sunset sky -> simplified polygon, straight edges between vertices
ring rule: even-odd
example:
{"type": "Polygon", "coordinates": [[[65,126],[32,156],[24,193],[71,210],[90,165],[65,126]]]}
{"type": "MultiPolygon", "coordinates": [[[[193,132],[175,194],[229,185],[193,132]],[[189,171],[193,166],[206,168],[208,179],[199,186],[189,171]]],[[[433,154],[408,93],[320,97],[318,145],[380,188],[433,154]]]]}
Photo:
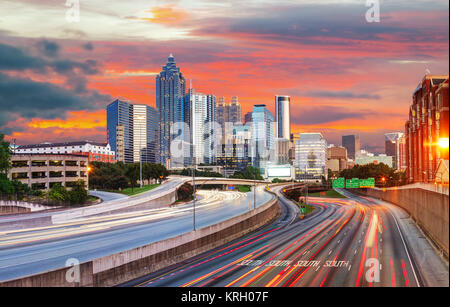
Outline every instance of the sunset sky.
{"type": "Polygon", "coordinates": [[[16,138],[18,144],[80,140],[106,141],[106,117],[105,106],[120,96],[133,102],[155,106],[155,78],[171,52],[187,80],[192,80],[193,87],[202,93],[225,97],[238,96],[245,114],[256,104],[265,104],[274,112],[274,95],[291,95],[291,119],[293,132],[322,132],[329,143],[340,145],[342,134],[360,134],[362,147],[375,152],[384,152],[384,133],[404,130],[412,93],[426,73],[448,74],[449,58],[449,9],[447,0],[406,1],[402,0],[380,1],[381,19],[379,23],[368,23],[364,17],[368,8],[365,0],[231,1],[207,0],[193,1],[132,1],[80,0],[80,22],[69,22],[66,18],[66,0],[1,0],[0,5],[0,132],[7,135],[6,139],[16,138]]]}

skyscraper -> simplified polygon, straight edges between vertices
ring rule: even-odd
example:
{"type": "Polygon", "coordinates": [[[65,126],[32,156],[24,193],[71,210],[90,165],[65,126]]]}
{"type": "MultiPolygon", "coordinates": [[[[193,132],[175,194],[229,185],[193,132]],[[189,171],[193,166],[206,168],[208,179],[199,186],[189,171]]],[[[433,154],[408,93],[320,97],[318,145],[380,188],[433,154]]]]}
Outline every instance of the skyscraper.
{"type": "Polygon", "coordinates": [[[140,162],[142,158],[142,162],[158,163],[156,153],[159,124],[159,116],[157,110],[147,105],[132,104],[121,100],[116,100],[107,106],[107,135],[111,148],[116,148],[116,160],[122,162],[127,163],[140,162]]]}
{"type": "Polygon", "coordinates": [[[252,115],[252,153],[253,165],[259,168],[262,174],[264,174],[266,165],[269,160],[275,158],[273,151],[274,149],[274,119],[272,113],[268,110],[264,104],[254,105],[252,115]]]}
{"type": "Polygon", "coordinates": [[[107,111],[107,136],[108,142],[111,146],[111,150],[115,152],[115,157],[118,162],[132,163],[133,161],[133,105],[127,102],[117,99],[109,104],[106,109],[107,111]]]}
{"type": "Polygon", "coordinates": [[[388,156],[392,156],[393,158],[393,167],[397,169],[401,169],[400,163],[400,159],[401,159],[400,155],[402,154],[401,149],[401,138],[403,137],[404,133],[400,132],[392,132],[394,133],[389,133],[385,134],[385,154],[388,156]]]}
{"type": "Polygon", "coordinates": [[[315,180],[317,181],[321,180],[322,176],[327,177],[326,166],[326,160],[327,142],[320,133],[301,133],[298,141],[295,141],[295,160],[296,176],[298,179],[315,180]]]}
{"type": "Polygon", "coordinates": [[[242,124],[242,115],[241,106],[238,100],[238,98],[237,96],[233,96],[230,104],[228,107],[228,120],[234,124],[242,124]]]}
{"type": "Polygon", "coordinates": [[[194,89],[190,91],[191,120],[192,150],[192,156],[195,164],[206,163],[211,163],[215,162],[216,156],[216,141],[217,137],[213,123],[215,122],[216,110],[216,97],[213,95],[205,95],[200,93],[196,93],[194,89]]]}
{"type": "Polygon", "coordinates": [[[275,120],[277,125],[275,135],[276,138],[290,139],[290,96],[275,96],[275,120]]]}
{"type": "MultiPolygon", "coordinates": [[[[171,142],[177,135],[172,134],[171,130],[175,122],[185,122],[187,109],[185,101],[186,91],[186,84],[185,79],[180,70],[176,65],[173,55],[170,53],[167,64],[162,69],[160,73],[156,78],[156,105],[159,112],[159,120],[160,124],[159,133],[159,162],[168,166],[171,156],[170,147],[171,142]]],[[[178,134],[183,133],[184,132],[176,130],[178,134]]]]}
{"type": "Polygon", "coordinates": [[[356,151],[357,153],[360,149],[360,142],[359,135],[345,135],[347,136],[342,136],[342,146],[346,148],[347,152],[348,158],[354,160],[356,156],[356,151]]]}

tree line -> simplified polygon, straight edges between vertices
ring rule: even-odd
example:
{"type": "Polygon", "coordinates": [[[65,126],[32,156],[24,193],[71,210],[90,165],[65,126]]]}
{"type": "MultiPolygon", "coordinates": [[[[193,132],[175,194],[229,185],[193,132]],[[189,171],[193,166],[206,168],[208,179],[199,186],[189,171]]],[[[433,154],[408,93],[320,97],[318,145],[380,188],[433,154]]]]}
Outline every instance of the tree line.
{"type": "MultiPolygon", "coordinates": [[[[89,175],[89,187],[94,189],[115,190],[119,190],[130,187],[134,189],[137,185],[140,178],[140,163],[131,163],[127,164],[120,162],[115,163],[91,162],[90,165],[91,169],[89,175]]],[[[142,163],[142,178],[149,183],[153,180],[153,181],[161,183],[169,175],[168,171],[162,164],[142,163]]]]}

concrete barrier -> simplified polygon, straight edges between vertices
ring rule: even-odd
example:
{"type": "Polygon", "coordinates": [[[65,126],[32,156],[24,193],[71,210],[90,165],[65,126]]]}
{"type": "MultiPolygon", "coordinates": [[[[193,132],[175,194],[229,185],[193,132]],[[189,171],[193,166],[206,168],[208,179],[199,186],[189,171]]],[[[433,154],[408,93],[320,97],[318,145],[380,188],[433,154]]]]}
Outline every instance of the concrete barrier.
{"type": "Polygon", "coordinates": [[[392,203],[401,207],[407,211],[418,225],[441,250],[448,259],[449,252],[449,197],[448,195],[427,190],[415,188],[409,189],[389,189],[367,188],[365,189],[353,189],[350,191],[355,191],[360,194],[380,199],[392,203]]]}
{"type": "Polygon", "coordinates": [[[278,200],[276,196],[269,202],[253,210],[214,225],[209,226],[178,236],[126,251],[103,257],[79,265],[80,278],[79,282],[71,282],[67,281],[66,275],[69,268],[65,268],[42,273],[0,283],[4,287],[43,286],[62,286],[66,287],[85,286],[114,286],[153,272],[170,265],[175,264],[231,241],[266,224],[275,218],[279,212],[278,200]]]}

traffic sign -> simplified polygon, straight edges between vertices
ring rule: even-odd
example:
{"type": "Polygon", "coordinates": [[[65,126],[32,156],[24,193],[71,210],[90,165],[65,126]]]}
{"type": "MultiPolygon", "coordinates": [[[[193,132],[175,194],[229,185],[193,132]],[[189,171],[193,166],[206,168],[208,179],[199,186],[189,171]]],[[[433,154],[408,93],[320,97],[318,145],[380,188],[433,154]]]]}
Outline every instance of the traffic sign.
{"type": "Polygon", "coordinates": [[[375,179],[373,178],[368,178],[366,179],[360,179],[360,183],[359,184],[360,188],[361,188],[375,187],[375,179]]]}
{"type": "Polygon", "coordinates": [[[345,188],[345,178],[339,177],[341,178],[333,179],[332,183],[332,187],[335,188],[345,188]]]}
{"type": "Polygon", "coordinates": [[[347,179],[346,182],[346,188],[359,188],[359,179],[357,178],[353,178],[351,179],[347,179]]]}

